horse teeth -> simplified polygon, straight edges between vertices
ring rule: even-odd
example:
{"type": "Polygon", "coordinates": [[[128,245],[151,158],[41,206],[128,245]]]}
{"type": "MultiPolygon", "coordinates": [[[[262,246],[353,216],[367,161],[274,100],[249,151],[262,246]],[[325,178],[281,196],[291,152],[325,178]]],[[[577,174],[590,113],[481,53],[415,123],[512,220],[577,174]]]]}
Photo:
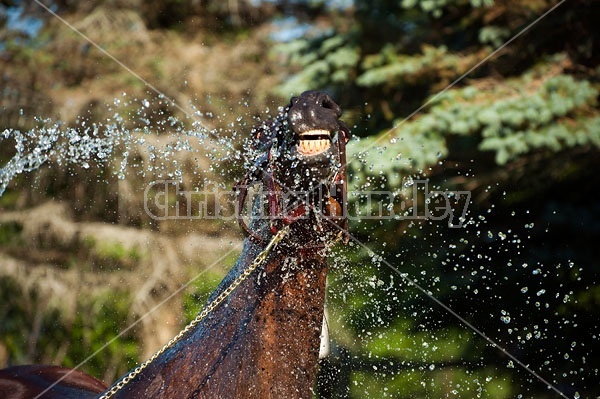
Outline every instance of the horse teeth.
{"type": "Polygon", "coordinates": [[[326,150],[330,147],[330,143],[328,139],[319,139],[317,140],[299,140],[297,147],[299,153],[306,155],[315,155],[320,153],[326,150]]]}

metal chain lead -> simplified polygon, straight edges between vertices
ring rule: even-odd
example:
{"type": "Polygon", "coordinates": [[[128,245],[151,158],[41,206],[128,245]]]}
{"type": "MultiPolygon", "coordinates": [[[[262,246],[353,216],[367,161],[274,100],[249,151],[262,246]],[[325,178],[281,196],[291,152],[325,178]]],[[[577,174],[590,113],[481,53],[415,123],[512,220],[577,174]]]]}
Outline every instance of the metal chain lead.
{"type": "Polygon", "coordinates": [[[107,399],[111,397],[122,389],[132,380],[163,353],[177,342],[188,332],[204,319],[236,289],[242,282],[246,280],[249,276],[267,257],[270,252],[285,236],[289,230],[289,224],[277,232],[265,248],[247,268],[235,280],[197,315],[194,319],[166,344],[143,363],[134,369],[109,390],[97,399],[107,399]]]}

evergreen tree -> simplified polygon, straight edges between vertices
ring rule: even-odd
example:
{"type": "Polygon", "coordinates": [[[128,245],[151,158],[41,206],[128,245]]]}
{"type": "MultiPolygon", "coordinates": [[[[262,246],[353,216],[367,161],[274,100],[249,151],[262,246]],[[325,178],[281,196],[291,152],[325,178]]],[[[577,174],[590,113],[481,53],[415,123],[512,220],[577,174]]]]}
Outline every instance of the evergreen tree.
{"type": "MultiPolygon", "coordinates": [[[[334,20],[334,29],[319,36],[280,45],[276,50],[298,69],[278,87],[283,93],[324,86],[340,99],[359,139],[350,144],[351,188],[361,191],[386,190],[399,196],[388,206],[385,220],[364,218],[353,225],[353,233],[377,253],[356,250],[332,278],[330,297],[333,330],[338,349],[321,370],[321,397],[446,397],[558,397],[558,393],[410,284],[401,274],[416,283],[567,396],[598,396],[598,307],[600,295],[600,273],[595,246],[600,216],[594,189],[599,183],[600,114],[598,110],[598,45],[600,36],[594,24],[600,16],[600,7],[592,1],[565,2],[535,23],[536,19],[556,5],[556,1],[523,2],[482,0],[376,1],[355,0],[349,20],[334,20]],[[461,229],[447,225],[447,220],[412,220],[414,210],[424,216],[425,207],[445,207],[445,196],[427,196],[419,179],[426,179],[429,191],[464,190],[471,194],[466,220],[461,229]],[[397,274],[377,254],[399,270],[397,274]]],[[[380,207],[357,194],[351,207],[366,215],[380,212],[380,207]]],[[[453,209],[460,209],[460,198],[453,198],[453,209]]]]}

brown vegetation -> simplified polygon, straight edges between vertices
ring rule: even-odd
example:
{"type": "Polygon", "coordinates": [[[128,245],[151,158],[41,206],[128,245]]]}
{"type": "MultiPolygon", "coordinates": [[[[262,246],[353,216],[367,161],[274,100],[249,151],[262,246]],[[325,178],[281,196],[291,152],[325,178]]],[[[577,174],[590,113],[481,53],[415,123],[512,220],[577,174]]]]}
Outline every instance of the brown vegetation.
{"type": "MultiPolygon", "coordinates": [[[[132,322],[144,315],[160,302],[176,291],[204,268],[211,267],[215,273],[224,275],[226,266],[222,263],[212,264],[232,246],[223,244],[237,239],[229,237],[215,237],[200,233],[190,233],[177,237],[129,227],[97,222],[75,222],[68,204],[50,201],[37,207],[0,214],[0,227],[14,226],[14,231],[20,231],[9,245],[3,245],[0,278],[9,278],[26,293],[35,293],[24,306],[32,319],[58,310],[64,319],[73,320],[78,310],[77,301],[97,296],[111,296],[111,291],[128,291],[130,295],[130,307],[129,320],[132,322]]],[[[181,311],[172,311],[181,308],[181,295],[177,295],[142,320],[136,329],[141,347],[140,354],[144,359],[170,339],[184,322],[181,311]]],[[[60,364],[65,356],[58,348],[47,357],[41,357],[35,346],[40,330],[32,330],[29,339],[30,351],[25,361],[60,364]]],[[[4,366],[13,361],[5,356],[0,360],[4,366]]]]}

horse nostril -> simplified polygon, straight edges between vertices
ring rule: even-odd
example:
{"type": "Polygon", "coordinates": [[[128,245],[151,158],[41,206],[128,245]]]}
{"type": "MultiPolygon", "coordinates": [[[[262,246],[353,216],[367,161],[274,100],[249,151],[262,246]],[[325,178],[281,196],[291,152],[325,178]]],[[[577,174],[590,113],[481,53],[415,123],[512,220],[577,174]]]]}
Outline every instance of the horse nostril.
{"type": "Polygon", "coordinates": [[[328,94],[323,94],[322,98],[320,100],[319,105],[324,108],[333,110],[335,112],[337,116],[340,116],[342,112],[340,106],[331,99],[328,94]]]}

